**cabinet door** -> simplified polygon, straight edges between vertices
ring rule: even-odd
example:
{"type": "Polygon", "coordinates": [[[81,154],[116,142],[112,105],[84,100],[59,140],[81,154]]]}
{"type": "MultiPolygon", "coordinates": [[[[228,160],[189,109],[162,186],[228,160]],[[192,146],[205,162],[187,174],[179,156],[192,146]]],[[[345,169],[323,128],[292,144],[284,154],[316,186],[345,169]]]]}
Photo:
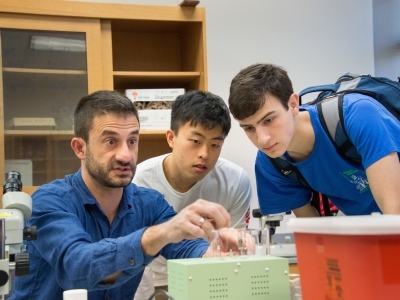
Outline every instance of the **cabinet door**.
{"type": "Polygon", "coordinates": [[[71,150],[70,143],[73,133],[73,115],[75,107],[80,98],[94,91],[102,88],[101,49],[101,38],[100,21],[95,19],[39,17],[23,15],[0,14],[0,41],[1,51],[0,64],[1,68],[0,77],[0,142],[0,182],[4,182],[5,173],[9,171],[20,171],[23,186],[40,185],[74,172],[80,167],[80,161],[71,150]]]}

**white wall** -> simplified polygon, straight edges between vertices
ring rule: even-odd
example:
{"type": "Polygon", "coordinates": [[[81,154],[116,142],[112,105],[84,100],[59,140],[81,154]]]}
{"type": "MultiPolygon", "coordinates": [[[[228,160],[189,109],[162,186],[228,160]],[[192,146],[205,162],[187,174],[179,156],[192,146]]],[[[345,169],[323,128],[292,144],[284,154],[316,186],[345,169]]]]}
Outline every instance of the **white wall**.
{"type": "Polygon", "coordinates": [[[373,0],[373,12],[374,34],[375,72],[376,76],[380,76],[387,77],[395,81],[399,75],[400,77],[400,0],[373,0]]]}
{"type": "MultiPolygon", "coordinates": [[[[206,7],[209,90],[228,101],[230,81],[242,68],[257,62],[274,63],[284,67],[292,79],[295,91],[299,91],[303,88],[312,85],[332,82],[341,75],[349,71],[356,73],[374,73],[372,5],[372,0],[297,0],[201,0],[199,6],[206,7]]],[[[222,152],[222,156],[244,167],[250,175],[254,191],[252,208],[258,207],[255,185],[254,168],[255,148],[247,139],[242,130],[234,120],[232,130],[225,142],[222,152]]],[[[182,0],[121,0],[109,1],[94,0],[94,2],[110,2],[158,5],[176,5],[182,0]]],[[[285,232],[285,227],[283,223],[277,232],[285,232]]],[[[251,226],[258,226],[257,220],[252,220],[251,226]]]]}

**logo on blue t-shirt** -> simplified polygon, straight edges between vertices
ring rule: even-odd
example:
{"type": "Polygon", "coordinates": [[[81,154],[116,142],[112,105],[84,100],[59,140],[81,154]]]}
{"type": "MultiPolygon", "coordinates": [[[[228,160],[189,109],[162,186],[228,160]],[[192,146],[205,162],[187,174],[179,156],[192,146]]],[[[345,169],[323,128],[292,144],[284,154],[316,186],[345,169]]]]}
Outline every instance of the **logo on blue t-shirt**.
{"type": "Polygon", "coordinates": [[[347,180],[355,185],[360,194],[365,192],[365,191],[369,190],[369,184],[367,179],[364,172],[358,171],[360,170],[352,169],[354,170],[349,170],[341,173],[341,175],[345,177],[347,180]],[[364,173],[364,174],[360,174],[360,173],[364,173]]]}

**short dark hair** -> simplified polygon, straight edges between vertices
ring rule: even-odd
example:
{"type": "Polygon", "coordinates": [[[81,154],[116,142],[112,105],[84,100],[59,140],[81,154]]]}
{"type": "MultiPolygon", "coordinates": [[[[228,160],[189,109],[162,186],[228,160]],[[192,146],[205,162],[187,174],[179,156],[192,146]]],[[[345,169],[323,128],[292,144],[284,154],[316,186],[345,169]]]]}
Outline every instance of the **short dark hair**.
{"type": "Polygon", "coordinates": [[[139,120],[138,113],[132,102],[127,97],[120,93],[115,91],[101,90],[84,97],[78,103],[74,113],[74,131],[75,137],[80,137],[87,142],[89,137],[89,133],[93,125],[93,118],[104,115],[109,113],[121,116],[133,115],[139,120]]]}
{"type": "Polygon", "coordinates": [[[288,100],[293,93],[293,89],[291,81],[288,76],[287,72],[281,67],[271,64],[262,64],[254,64],[240,71],[232,80],[230,88],[230,93],[228,101],[230,111],[235,119],[240,120],[247,118],[257,112],[264,104],[266,95],[268,94],[278,98],[284,108],[288,110],[288,100]]]}
{"type": "Polygon", "coordinates": [[[205,129],[209,130],[222,125],[222,133],[227,136],[231,127],[231,120],[229,110],[222,98],[209,92],[206,92],[197,90],[193,90],[177,97],[172,106],[171,115],[171,130],[177,135],[180,127],[189,122],[191,126],[195,126],[199,125],[205,129]]]}

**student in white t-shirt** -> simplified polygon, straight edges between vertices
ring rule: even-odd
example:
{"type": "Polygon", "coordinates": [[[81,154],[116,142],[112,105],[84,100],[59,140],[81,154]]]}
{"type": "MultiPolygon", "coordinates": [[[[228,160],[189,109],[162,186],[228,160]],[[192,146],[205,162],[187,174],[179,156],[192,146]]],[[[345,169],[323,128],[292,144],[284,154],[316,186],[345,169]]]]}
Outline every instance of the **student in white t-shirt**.
{"type": "MultiPolygon", "coordinates": [[[[231,217],[231,227],[242,228],[248,226],[251,197],[251,187],[249,177],[243,168],[225,159],[219,157],[224,140],[230,131],[231,125],[230,113],[225,103],[220,97],[208,92],[198,91],[190,91],[178,97],[173,104],[171,114],[171,129],[166,132],[167,141],[172,150],[171,153],[149,159],[137,165],[137,169],[133,182],[138,185],[154,189],[162,193],[170,205],[178,212],[198,199],[208,200],[222,205],[229,213],[231,217]]],[[[154,286],[158,289],[167,289],[167,262],[165,258],[160,256],[147,267],[135,296],[134,300],[147,300],[154,293],[154,286]]],[[[156,300],[167,299],[161,296],[157,296],[156,300]]]]}

